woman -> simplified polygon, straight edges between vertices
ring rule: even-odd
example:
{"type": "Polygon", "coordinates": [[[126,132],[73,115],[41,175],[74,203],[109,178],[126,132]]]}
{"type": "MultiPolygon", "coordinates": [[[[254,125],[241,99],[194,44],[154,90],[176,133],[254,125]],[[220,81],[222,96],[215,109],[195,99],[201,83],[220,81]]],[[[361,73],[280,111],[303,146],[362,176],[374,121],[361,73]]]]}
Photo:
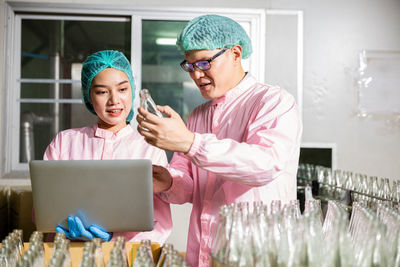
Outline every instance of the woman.
{"type": "MultiPolygon", "coordinates": [[[[164,151],[147,144],[144,139],[129,123],[133,117],[134,79],[129,61],[122,53],[117,51],[106,50],[97,52],[89,56],[83,64],[81,78],[83,99],[87,109],[98,117],[98,124],[91,126],[74,129],[68,129],[57,134],[45,151],[44,160],[94,160],[127,159],[150,159],[154,164],[167,166],[167,159],[164,151]]],[[[154,219],[156,223],[153,231],[137,233],[136,232],[110,233],[94,224],[86,230],[78,216],[68,216],[68,230],[59,225],[56,230],[65,233],[70,239],[90,239],[94,237],[99,237],[106,241],[116,236],[121,235],[125,236],[127,241],[139,241],[143,239],[149,239],[162,244],[167,240],[172,228],[172,224],[169,204],[154,194],[154,219]]]]}

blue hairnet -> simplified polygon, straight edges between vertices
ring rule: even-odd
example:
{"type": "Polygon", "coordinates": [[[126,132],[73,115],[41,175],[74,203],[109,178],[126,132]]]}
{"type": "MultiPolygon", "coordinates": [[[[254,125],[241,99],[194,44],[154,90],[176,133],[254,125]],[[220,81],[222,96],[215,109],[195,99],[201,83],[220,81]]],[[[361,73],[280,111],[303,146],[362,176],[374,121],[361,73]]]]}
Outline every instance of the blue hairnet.
{"type": "Polygon", "coordinates": [[[251,40],[243,28],[243,27],[233,20],[227,17],[216,15],[204,15],[195,18],[188,22],[188,23],[182,31],[179,36],[176,43],[178,47],[181,51],[186,51],[207,49],[208,50],[217,49],[225,47],[231,48],[235,45],[241,45],[243,53],[242,57],[245,59],[249,57],[252,52],[251,40]]]}
{"type": "Polygon", "coordinates": [[[133,104],[135,88],[134,80],[132,71],[130,63],[123,53],[118,51],[110,50],[104,50],[96,52],[89,56],[87,58],[83,64],[82,69],[81,76],[82,92],[83,100],[85,104],[87,109],[91,112],[96,115],[96,113],[90,101],[90,88],[93,80],[96,75],[102,71],[107,68],[114,68],[122,71],[126,74],[129,79],[131,85],[132,91],[132,108],[126,120],[128,123],[132,120],[134,113],[133,108],[133,104]]]}

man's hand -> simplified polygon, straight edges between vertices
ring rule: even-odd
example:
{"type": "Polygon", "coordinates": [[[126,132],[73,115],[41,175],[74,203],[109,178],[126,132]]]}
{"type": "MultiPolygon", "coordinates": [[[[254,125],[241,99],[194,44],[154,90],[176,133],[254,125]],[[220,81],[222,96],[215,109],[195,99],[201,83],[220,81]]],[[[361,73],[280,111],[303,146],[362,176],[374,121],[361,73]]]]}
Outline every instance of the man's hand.
{"type": "Polygon", "coordinates": [[[172,183],[172,177],[167,169],[161,166],[155,165],[153,165],[153,192],[155,193],[159,193],[167,190],[171,187],[172,183]]]}
{"type": "Polygon", "coordinates": [[[146,142],[159,148],[170,151],[187,153],[189,151],[194,139],[194,133],[188,130],[184,122],[179,115],[173,109],[168,106],[157,106],[158,110],[167,115],[167,118],[161,118],[141,108],[138,109],[137,121],[138,123],[138,132],[145,137],[146,142]]]}

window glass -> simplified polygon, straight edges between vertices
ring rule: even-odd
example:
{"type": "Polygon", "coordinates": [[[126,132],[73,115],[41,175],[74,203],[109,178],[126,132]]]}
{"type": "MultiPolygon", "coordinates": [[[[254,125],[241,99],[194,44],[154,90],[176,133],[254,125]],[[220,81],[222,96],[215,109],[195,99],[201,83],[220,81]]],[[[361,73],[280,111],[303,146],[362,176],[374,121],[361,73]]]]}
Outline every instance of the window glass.
{"type": "Polygon", "coordinates": [[[56,67],[59,71],[58,79],[69,79],[71,73],[70,68],[72,63],[79,62],[83,62],[87,56],[96,51],[108,49],[118,50],[122,52],[130,59],[131,33],[131,25],[130,21],[123,22],[101,21],[58,20],[45,20],[23,19],[21,33],[21,78],[43,78],[54,79],[56,74],[56,67]]]}
{"type": "Polygon", "coordinates": [[[44,83],[25,83],[21,84],[21,98],[51,98],[53,95],[54,88],[53,84],[44,83]]]}
{"type": "Polygon", "coordinates": [[[201,95],[195,84],[187,73],[181,69],[179,64],[184,58],[183,54],[179,51],[175,44],[177,36],[187,23],[186,21],[166,21],[144,20],[142,23],[142,88],[148,88],[155,102],[160,105],[169,105],[176,111],[186,120],[191,111],[198,105],[205,101],[201,95]]]}
{"type": "MultiPolygon", "coordinates": [[[[20,146],[20,162],[27,162],[33,159],[42,159],[46,148],[54,136],[55,129],[53,113],[55,109],[55,103],[20,103],[21,117],[20,146]]],[[[97,119],[96,116],[88,112],[83,104],[58,104],[58,114],[59,128],[64,129],[82,127],[96,123],[97,119]]]]}

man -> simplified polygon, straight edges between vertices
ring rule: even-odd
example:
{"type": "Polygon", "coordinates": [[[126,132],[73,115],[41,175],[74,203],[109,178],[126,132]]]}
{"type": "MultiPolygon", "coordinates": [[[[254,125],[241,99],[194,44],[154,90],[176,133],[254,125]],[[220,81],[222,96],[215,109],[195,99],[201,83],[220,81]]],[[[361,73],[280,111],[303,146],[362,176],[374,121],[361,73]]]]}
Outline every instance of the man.
{"type": "Polygon", "coordinates": [[[167,118],[160,118],[140,108],[137,118],[139,131],[145,138],[147,142],[162,149],[176,152],[168,169],[156,166],[153,167],[154,191],[168,202],[178,204],[189,202],[193,204],[190,220],[186,259],[191,266],[209,266],[210,260],[209,256],[215,234],[219,207],[230,203],[260,201],[268,204],[273,200],[281,200],[284,205],[296,197],[296,177],[302,128],[300,117],[294,98],[283,89],[259,83],[254,77],[244,71],[241,62],[242,58],[247,58],[252,52],[250,39],[241,26],[230,18],[214,15],[204,15],[191,20],[182,31],[177,41],[177,45],[185,54],[185,59],[180,66],[187,71],[200,90],[203,97],[210,100],[196,108],[191,114],[186,125],[177,113],[167,106],[158,106],[159,110],[167,115],[167,118]]]}

